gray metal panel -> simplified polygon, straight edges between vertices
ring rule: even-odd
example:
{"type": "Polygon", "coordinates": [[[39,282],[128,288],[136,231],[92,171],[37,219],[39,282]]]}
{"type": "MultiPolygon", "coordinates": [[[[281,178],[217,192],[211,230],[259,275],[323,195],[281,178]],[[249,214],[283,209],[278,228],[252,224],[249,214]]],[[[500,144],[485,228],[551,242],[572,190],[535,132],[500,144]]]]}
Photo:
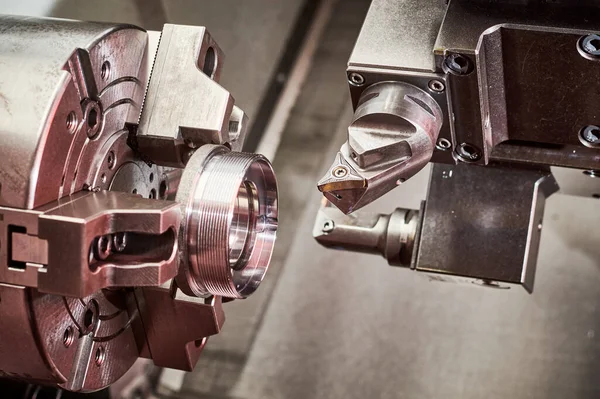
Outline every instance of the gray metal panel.
{"type": "Polygon", "coordinates": [[[357,41],[349,62],[349,67],[366,65],[385,67],[396,69],[400,67],[404,69],[433,71],[435,67],[433,48],[444,14],[446,6],[442,0],[374,0],[370,8],[361,33],[357,41]]]}

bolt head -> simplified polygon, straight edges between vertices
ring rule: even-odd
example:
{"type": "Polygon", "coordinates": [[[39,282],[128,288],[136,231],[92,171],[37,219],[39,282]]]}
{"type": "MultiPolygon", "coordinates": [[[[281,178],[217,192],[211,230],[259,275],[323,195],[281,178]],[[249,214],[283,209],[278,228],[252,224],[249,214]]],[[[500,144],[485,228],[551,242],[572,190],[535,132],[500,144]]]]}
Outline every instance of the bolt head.
{"type": "Polygon", "coordinates": [[[581,40],[580,45],[581,49],[586,53],[590,55],[595,57],[600,56],[600,35],[596,34],[592,34],[587,36],[586,36],[581,40]]]}
{"type": "Polygon", "coordinates": [[[360,86],[364,85],[365,82],[365,78],[360,74],[355,72],[351,72],[348,76],[349,83],[354,86],[360,87],[360,86]]]}
{"type": "Polygon", "coordinates": [[[466,75],[470,73],[472,69],[471,61],[467,57],[460,54],[453,53],[446,58],[444,62],[444,66],[447,71],[456,75],[466,75]]]}
{"type": "Polygon", "coordinates": [[[480,150],[475,146],[471,144],[467,143],[463,143],[458,146],[457,151],[458,156],[462,161],[469,162],[474,162],[480,160],[482,155],[480,150]]]}
{"type": "Polygon", "coordinates": [[[335,227],[335,223],[331,220],[327,220],[323,225],[322,230],[323,233],[329,233],[333,231],[335,227]]]}
{"type": "Polygon", "coordinates": [[[342,178],[348,175],[348,169],[344,166],[338,166],[332,170],[332,176],[336,178],[342,178]]]}
{"type": "Polygon", "coordinates": [[[429,80],[428,86],[430,90],[437,93],[441,93],[445,91],[445,86],[443,82],[440,80],[434,79],[430,81],[429,80]]]}
{"type": "Polygon", "coordinates": [[[595,147],[600,146],[600,127],[592,125],[586,127],[580,132],[579,136],[581,143],[589,147],[595,147]]]}

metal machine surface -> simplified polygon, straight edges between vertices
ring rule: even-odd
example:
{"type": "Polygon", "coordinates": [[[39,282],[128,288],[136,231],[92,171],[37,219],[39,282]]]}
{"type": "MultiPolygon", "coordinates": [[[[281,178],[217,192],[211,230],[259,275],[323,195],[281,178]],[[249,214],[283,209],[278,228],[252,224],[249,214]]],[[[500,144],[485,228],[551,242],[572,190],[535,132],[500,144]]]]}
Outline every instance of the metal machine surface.
{"type": "Polygon", "coordinates": [[[334,248],[382,254],[390,263],[429,273],[433,279],[474,281],[497,288],[505,283],[522,285],[532,291],[546,198],[561,189],[562,193],[600,197],[600,107],[600,35],[600,6],[597,2],[453,0],[449,1],[373,0],[346,70],[355,114],[346,141],[317,188],[326,195],[312,233],[321,244],[334,248]],[[364,215],[351,213],[385,194],[423,168],[429,162],[433,162],[428,195],[420,210],[398,209],[390,215],[364,215]],[[584,181],[573,190],[573,181],[584,181]]]}
{"type": "Polygon", "coordinates": [[[240,152],[244,141],[247,117],[227,90],[218,84],[225,55],[204,27],[165,25],[155,55],[148,47],[148,33],[136,26],[5,16],[0,16],[0,180],[0,375],[86,392],[102,389],[120,378],[139,357],[149,358],[158,366],[191,371],[209,336],[219,333],[224,321],[223,300],[246,298],[257,289],[267,271],[275,240],[278,212],[276,179],[269,161],[261,155],[240,152]]]}

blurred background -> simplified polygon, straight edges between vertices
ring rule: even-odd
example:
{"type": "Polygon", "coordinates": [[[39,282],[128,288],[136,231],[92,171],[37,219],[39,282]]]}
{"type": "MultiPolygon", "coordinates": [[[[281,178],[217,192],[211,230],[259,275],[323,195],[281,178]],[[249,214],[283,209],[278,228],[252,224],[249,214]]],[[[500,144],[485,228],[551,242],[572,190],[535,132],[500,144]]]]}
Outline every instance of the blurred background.
{"type": "MultiPolygon", "coordinates": [[[[0,12],[99,21],[129,22],[156,31],[166,22],[207,26],[227,56],[221,84],[229,90],[252,120],[247,150],[261,150],[273,161],[280,185],[280,231],[271,270],[259,291],[248,300],[226,303],[227,320],[222,334],[210,339],[194,373],[162,372],[158,397],[236,399],[315,398],[600,398],[600,201],[554,194],[547,203],[534,293],[530,295],[518,287],[507,290],[429,281],[426,276],[388,266],[383,258],[325,250],[313,241],[311,232],[320,199],[315,185],[343,141],[352,115],[345,72],[346,63],[369,6],[368,0],[109,0],[100,1],[0,0],[0,12]]],[[[427,169],[367,209],[387,214],[397,207],[417,208],[427,192],[427,169]]]]}

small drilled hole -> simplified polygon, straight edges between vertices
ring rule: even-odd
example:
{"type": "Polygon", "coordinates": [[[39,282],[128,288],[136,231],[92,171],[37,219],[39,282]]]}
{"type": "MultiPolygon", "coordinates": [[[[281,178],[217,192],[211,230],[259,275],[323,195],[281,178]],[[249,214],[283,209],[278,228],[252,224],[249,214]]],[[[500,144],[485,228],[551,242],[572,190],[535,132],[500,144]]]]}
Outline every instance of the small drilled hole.
{"type": "Polygon", "coordinates": [[[72,327],[70,325],[65,331],[63,335],[63,343],[65,347],[70,347],[74,341],[74,331],[72,327]]]}
{"type": "Polygon", "coordinates": [[[208,76],[212,78],[213,77],[216,70],[216,64],[217,62],[216,53],[213,47],[208,47],[205,57],[202,71],[208,76]]]}
{"type": "Polygon", "coordinates": [[[68,115],[67,117],[66,124],[67,129],[71,134],[74,133],[77,127],[77,117],[74,111],[71,111],[68,115]]]}
{"type": "Polygon", "coordinates": [[[101,78],[104,80],[108,80],[110,76],[111,72],[111,65],[109,61],[106,61],[102,64],[101,69],[101,78]]]}
{"type": "Polygon", "coordinates": [[[149,198],[152,199],[156,199],[156,189],[151,189],[149,194],[149,198]]]}
{"type": "Polygon", "coordinates": [[[138,192],[138,190],[137,189],[133,189],[132,192],[133,194],[137,194],[138,192]]]}
{"type": "Polygon", "coordinates": [[[103,364],[105,357],[105,352],[104,345],[103,347],[102,345],[98,347],[95,354],[95,363],[97,366],[101,366],[103,364]]]}
{"type": "Polygon", "coordinates": [[[154,174],[152,173],[150,173],[149,178],[150,183],[152,183],[154,180],[154,174]]]}
{"type": "Polygon", "coordinates": [[[114,152],[112,151],[110,151],[107,157],[107,161],[109,169],[113,169],[116,163],[116,157],[114,152]]]}

